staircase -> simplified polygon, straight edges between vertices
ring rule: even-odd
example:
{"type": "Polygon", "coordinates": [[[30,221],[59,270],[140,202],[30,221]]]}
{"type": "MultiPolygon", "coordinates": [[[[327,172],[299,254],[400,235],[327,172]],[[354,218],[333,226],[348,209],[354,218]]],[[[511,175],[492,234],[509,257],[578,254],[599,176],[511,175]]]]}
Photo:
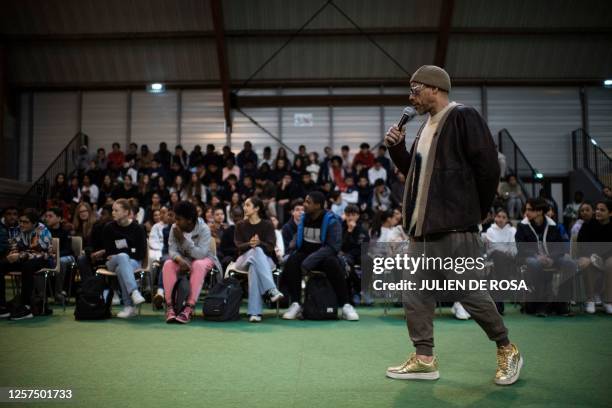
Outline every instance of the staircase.
{"type": "Polygon", "coordinates": [[[610,157],[584,129],[580,128],[572,131],[572,155],[573,169],[587,171],[599,184],[600,190],[604,186],[612,186],[612,160],[610,157]]]}
{"type": "Polygon", "coordinates": [[[498,150],[505,156],[507,165],[506,174],[512,174],[516,175],[519,183],[526,197],[535,197],[542,186],[543,180],[543,176],[533,167],[510,134],[507,129],[503,129],[498,132],[498,150]]]}
{"type": "Polygon", "coordinates": [[[32,184],[19,201],[19,206],[22,208],[31,207],[41,209],[46,207],[46,203],[51,186],[54,182],[56,177],[59,173],[64,173],[68,180],[77,170],[77,163],[80,147],[88,144],[88,137],[83,132],[78,132],[51,163],[38,179],[32,184]]]}

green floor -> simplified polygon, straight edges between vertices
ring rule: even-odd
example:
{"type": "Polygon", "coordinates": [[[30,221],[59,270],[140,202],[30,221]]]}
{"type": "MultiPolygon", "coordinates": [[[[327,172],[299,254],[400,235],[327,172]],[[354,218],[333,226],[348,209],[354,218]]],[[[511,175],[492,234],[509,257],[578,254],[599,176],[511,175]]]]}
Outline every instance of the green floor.
{"type": "MultiPolygon", "coordinates": [[[[360,322],[281,321],[271,311],[261,324],[250,324],[244,320],[230,323],[205,322],[199,319],[186,326],[164,324],[162,314],[144,307],[142,316],[130,321],[75,322],[71,311],[55,310],[54,316],[19,322],[0,321],[0,386],[73,388],[76,400],[69,407],[257,407],[365,407],[518,406],[523,407],[560,406],[611,407],[612,318],[604,315],[541,319],[522,315],[512,308],[505,318],[513,341],[518,344],[526,359],[521,379],[512,387],[494,386],[492,379],[495,368],[495,349],[475,323],[453,320],[447,308],[435,321],[437,352],[440,358],[441,378],[435,382],[409,382],[386,379],[384,375],[386,366],[400,362],[410,350],[402,309],[394,309],[385,317],[382,308],[360,308],[360,322]]],[[[61,404],[45,403],[38,405],[48,407],[61,404]]]]}

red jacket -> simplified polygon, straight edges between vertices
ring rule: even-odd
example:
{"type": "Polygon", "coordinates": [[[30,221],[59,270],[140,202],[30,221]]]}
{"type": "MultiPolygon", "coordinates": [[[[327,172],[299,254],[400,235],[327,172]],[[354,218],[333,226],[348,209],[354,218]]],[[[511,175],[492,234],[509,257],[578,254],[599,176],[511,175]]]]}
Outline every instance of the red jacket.
{"type": "Polygon", "coordinates": [[[375,159],[373,153],[369,151],[364,154],[361,151],[355,155],[352,166],[355,167],[356,164],[360,163],[364,165],[368,169],[374,165],[375,159]]]}
{"type": "Polygon", "coordinates": [[[118,170],[122,168],[125,161],[125,157],[123,152],[119,151],[117,152],[112,151],[114,152],[109,153],[108,156],[108,164],[109,168],[114,170],[118,170]]]}

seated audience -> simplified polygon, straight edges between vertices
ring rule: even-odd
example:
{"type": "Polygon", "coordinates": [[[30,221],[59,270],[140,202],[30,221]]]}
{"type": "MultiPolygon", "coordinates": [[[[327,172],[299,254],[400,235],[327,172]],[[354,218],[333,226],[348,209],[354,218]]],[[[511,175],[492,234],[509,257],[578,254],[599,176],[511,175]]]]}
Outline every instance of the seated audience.
{"type": "Polygon", "coordinates": [[[42,268],[49,268],[54,266],[51,232],[39,221],[39,214],[35,209],[27,208],[19,217],[19,231],[14,240],[10,241],[9,248],[5,260],[1,265],[2,269],[2,275],[15,271],[21,272],[21,293],[19,298],[15,299],[16,303],[10,313],[10,320],[21,320],[33,317],[31,305],[34,286],[34,274],[42,268]]]}
{"type": "Polygon", "coordinates": [[[170,231],[169,240],[169,259],[163,264],[163,286],[165,290],[165,297],[167,306],[166,313],[166,323],[176,322],[184,324],[189,323],[206,276],[218,262],[216,258],[211,252],[211,234],[208,226],[197,214],[195,206],[189,202],[183,201],[174,207],[176,220],[170,231]],[[190,292],[186,306],[177,314],[175,310],[177,306],[172,303],[172,289],[181,274],[189,274],[190,292]]]}
{"type": "Polygon", "coordinates": [[[359,316],[348,300],[348,289],[344,271],[337,256],[342,244],[342,229],[340,220],[330,211],[324,210],[325,198],[321,192],[313,192],[306,196],[304,203],[304,214],[299,223],[297,233],[290,245],[291,254],[286,261],[284,270],[281,276],[281,288],[286,288],[291,304],[289,308],[283,315],[283,319],[296,319],[301,312],[301,284],[303,275],[315,270],[324,272],[336,294],[338,303],[342,310],[342,318],[349,320],[358,320],[359,316]]]}
{"type": "Polygon", "coordinates": [[[66,279],[68,270],[75,261],[71,243],[70,232],[62,226],[62,211],[58,208],[54,207],[49,209],[45,212],[45,217],[46,225],[53,238],[59,238],[60,258],[60,273],[55,275],[55,302],[59,304],[63,304],[68,296],[66,290],[66,279]]]}
{"type": "Polygon", "coordinates": [[[262,295],[270,298],[271,302],[275,302],[283,298],[283,294],[276,288],[272,274],[276,261],[275,246],[276,238],[273,225],[269,220],[265,219],[265,209],[262,201],[255,196],[246,200],[244,206],[244,219],[236,224],[235,235],[235,242],[239,256],[236,262],[236,269],[248,271],[248,312],[250,322],[260,322],[262,318],[263,304],[262,295]]]}
{"type": "Polygon", "coordinates": [[[578,234],[578,266],[584,277],[586,294],[585,311],[590,314],[595,313],[595,300],[598,294],[602,298],[606,314],[612,314],[612,252],[611,248],[612,238],[612,224],[610,220],[612,208],[612,201],[606,200],[596,202],[594,219],[584,223],[578,234]]]}
{"type": "Polygon", "coordinates": [[[106,268],[117,274],[124,309],[116,315],[120,318],[130,318],[136,316],[136,306],[144,302],[144,298],[138,289],[134,274],[134,271],[142,266],[147,246],[145,230],[134,221],[133,209],[127,199],[118,199],[112,206],[112,215],[113,221],[108,223],[103,229],[104,255],[107,259],[106,268]]]}

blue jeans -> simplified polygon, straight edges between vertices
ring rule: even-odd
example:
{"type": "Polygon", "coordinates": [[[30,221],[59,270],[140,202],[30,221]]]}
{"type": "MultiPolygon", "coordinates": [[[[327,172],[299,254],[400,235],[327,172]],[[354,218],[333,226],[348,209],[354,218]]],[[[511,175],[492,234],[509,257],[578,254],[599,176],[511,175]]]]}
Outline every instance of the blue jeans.
{"type": "Polygon", "coordinates": [[[274,267],[274,262],[264,252],[259,246],[251,249],[239,257],[236,262],[236,267],[242,270],[248,266],[248,284],[249,288],[248,303],[248,315],[261,315],[263,310],[263,304],[262,295],[276,287],[273,278],[272,271],[274,267]]]}
{"type": "Polygon", "coordinates": [[[55,278],[55,293],[58,294],[65,290],[65,282],[66,272],[68,269],[75,261],[74,257],[70,255],[60,257],[60,270],[59,274],[55,278]]]}
{"type": "Polygon", "coordinates": [[[121,298],[124,306],[133,306],[133,304],[130,296],[133,291],[138,289],[134,274],[134,270],[141,266],[141,262],[130,258],[127,254],[121,253],[113,256],[106,264],[108,270],[115,272],[117,275],[121,292],[121,298]]]}

